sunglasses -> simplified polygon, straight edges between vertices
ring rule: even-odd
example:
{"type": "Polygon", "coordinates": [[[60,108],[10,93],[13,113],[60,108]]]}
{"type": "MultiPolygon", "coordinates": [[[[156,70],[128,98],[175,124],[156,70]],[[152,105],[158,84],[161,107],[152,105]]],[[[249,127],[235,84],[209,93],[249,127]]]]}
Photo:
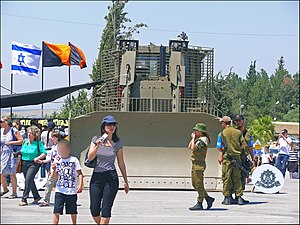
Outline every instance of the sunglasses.
{"type": "Polygon", "coordinates": [[[116,123],[106,123],[105,126],[116,126],[116,123]]]}

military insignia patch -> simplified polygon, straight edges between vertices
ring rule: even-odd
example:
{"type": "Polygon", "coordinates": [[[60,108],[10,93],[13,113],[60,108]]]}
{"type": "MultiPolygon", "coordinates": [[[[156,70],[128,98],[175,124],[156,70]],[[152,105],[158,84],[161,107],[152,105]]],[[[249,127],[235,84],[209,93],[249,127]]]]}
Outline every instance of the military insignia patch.
{"type": "Polygon", "coordinates": [[[255,187],[256,188],[260,191],[264,193],[275,193],[281,190],[284,184],[284,179],[282,174],[279,169],[273,166],[269,165],[263,165],[258,167],[254,170],[254,171],[252,175],[252,180],[255,187]]]}
{"type": "Polygon", "coordinates": [[[276,181],[276,177],[274,172],[268,169],[267,170],[262,172],[261,175],[261,179],[256,182],[255,185],[256,186],[260,186],[264,188],[270,188],[277,187],[281,185],[279,181],[276,181]]]}

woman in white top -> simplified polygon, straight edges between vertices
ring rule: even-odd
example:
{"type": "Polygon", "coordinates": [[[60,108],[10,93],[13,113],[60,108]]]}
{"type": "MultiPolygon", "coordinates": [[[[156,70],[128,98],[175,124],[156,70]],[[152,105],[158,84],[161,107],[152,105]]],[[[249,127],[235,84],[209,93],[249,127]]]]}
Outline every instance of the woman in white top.
{"type": "Polygon", "coordinates": [[[21,145],[23,141],[23,139],[17,129],[13,128],[12,129],[12,124],[9,117],[6,116],[1,118],[1,170],[0,175],[1,173],[1,183],[3,188],[3,192],[0,193],[1,197],[2,196],[9,192],[9,190],[7,186],[6,176],[10,174],[10,178],[12,186],[12,195],[7,198],[16,198],[17,196],[17,191],[16,193],[17,186],[16,171],[16,167],[17,159],[14,158],[13,154],[13,150],[14,146],[12,145],[21,145]]]}

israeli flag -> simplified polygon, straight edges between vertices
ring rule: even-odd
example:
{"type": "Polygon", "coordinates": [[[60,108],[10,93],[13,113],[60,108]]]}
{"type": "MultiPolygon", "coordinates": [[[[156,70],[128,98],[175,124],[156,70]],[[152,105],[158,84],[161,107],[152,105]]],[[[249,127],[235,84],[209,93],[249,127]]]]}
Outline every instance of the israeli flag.
{"type": "Polygon", "coordinates": [[[24,44],[19,43],[15,42],[12,42],[12,54],[11,73],[14,75],[18,74],[30,76],[38,77],[38,71],[40,62],[41,52],[42,52],[40,48],[34,45],[24,44]]]}

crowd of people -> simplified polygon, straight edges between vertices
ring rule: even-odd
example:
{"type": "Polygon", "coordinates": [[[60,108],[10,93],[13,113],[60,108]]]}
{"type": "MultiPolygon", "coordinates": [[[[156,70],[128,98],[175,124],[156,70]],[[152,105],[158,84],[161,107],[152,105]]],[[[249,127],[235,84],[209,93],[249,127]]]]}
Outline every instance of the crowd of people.
{"type": "MultiPolygon", "coordinates": [[[[1,182],[3,190],[0,194],[3,196],[9,193],[7,181],[7,176],[10,176],[10,181],[12,185],[12,194],[7,198],[17,198],[17,184],[16,173],[23,173],[25,180],[25,185],[19,206],[27,206],[30,191],[33,196],[33,203],[42,207],[49,206],[52,188],[55,187],[54,205],[53,214],[53,223],[58,225],[60,216],[62,215],[65,207],[66,214],[70,214],[72,223],[76,225],[77,217],[77,194],[82,192],[83,186],[83,176],[81,166],[77,158],[71,155],[71,145],[65,138],[63,130],[56,129],[56,124],[52,121],[48,121],[47,127],[43,127],[33,119],[31,126],[27,128],[26,133],[20,133],[23,130],[18,121],[11,122],[9,117],[1,117],[1,182]],[[39,194],[34,179],[41,167],[48,175],[43,199],[39,194]]],[[[119,180],[115,165],[115,159],[117,158],[118,164],[124,180],[124,189],[127,194],[129,190],[126,168],[123,155],[123,144],[117,134],[117,122],[113,116],[106,116],[103,120],[100,127],[100,133],[96,136],[92,138],[87,156],[87,161],[89,161],[89,167],[95,168],[94,169],[90,183],[90,212],[96,224],[108,224],[110,220],[112,207],[117,193],[119,189],[119,180]]]]}
{"type": "Polygon", "coordinates": [[[257,168],[259,166],[267,164],[274,166],[279,169],[284,177],[286,177],[286,173],[288,170],[289,174],[289,178],[292,179],[299,179],[299,152],[298,147],[296,143],[293,143],[292,139],[288,136],[288,132],[287,129],[283,129],[280,134],[276,143],[276,147],[277,145],[279,149],[278,155],[276,157],[272,152],[271,154],[269,148],[271,147],[267,145],[265,146],[261,155],[256,155],[254,158],[254,165],[253,169],[257,168]]]}
{"type": "MultiPolygon", "coordinates": [[[[33,203],[45,208],[49,206],[52,188],[55,187],[53,218],[53,223],[58,225],[60,216],[66,207],[66,213],[71,215],[72,224],[75,224],[77,219],[77,194],[82,192],[83,186],[83,176],[81,166],[77,158],[71,155],[71,144],[65,139],[65,132],[56,128],[54,121],[48,121],[47,127],[42,127],[34,120],[26,133],[18,121],[11,122],[9,117],[1,117],[1,182],[3,190],[1,196],[6,195],[9,191],[7,181],[9,175],[12,188],[12,193],[7,198],[17,198],[17,185],[16,172],[23,173],[25,180],[25,185],[19,207],[28,205],[27,200],[31,191],[33,198],[33,203]],[[37,173],[42,167],[47,175],[47,181],[43,198],[39,194],[34,179],[37,173]]],[[[232,126],[232,119],[227,116],[222,117],[220,121],[223,130],[218,136],[216,148],[220,153],[218,161],[222,168],[223,193],[224,197],[222,204],[227,205],[235,204],[242,205],[250,202],[242,197],[245,189],[246,180],[252,169],[262,164],[274,164],[285,176],[286,166],[292,178],[299,176],[298,171],[299,164],[298,151],[288,136],[288,131],[284,129],[279,137],[277,143],[280,147],[280,151],[276,160],[268,155],[268,147],[265,147],[264,154],[259,161],[255,156],[253,149],[253,140],[251,135],[245,127],[245,119],[243,115],[237,115],[234,119],[237,129],[232,126]]],[[[116,158],[124,181],[124,190],[127,195],[129,188],[125,164],[123,156],[123,144],[117,134],[117,122],[113,116],[106,116],[102,120],[98,134],[92,138],[84,164],[88,167],[93,168],[93,173],[90,182],[89,192],[90,200],[90,213],[96,224],[109,224],[111,216],[111,212],[119,187],[119,180],[115,165],[116,158]]],[[[191,152],[192,167],[191,172],[192,185],[198,193],[197,203],[188,209],[193,210],[204,210],[203,201],[205,200],[208,209],[212,208],[215,199],[206,192],[204,185],[204,172],[206,168],[206,158],[208,146],[211,141],[205,123],[199,123],[194,126],[188,148],[191,152]]]]}

